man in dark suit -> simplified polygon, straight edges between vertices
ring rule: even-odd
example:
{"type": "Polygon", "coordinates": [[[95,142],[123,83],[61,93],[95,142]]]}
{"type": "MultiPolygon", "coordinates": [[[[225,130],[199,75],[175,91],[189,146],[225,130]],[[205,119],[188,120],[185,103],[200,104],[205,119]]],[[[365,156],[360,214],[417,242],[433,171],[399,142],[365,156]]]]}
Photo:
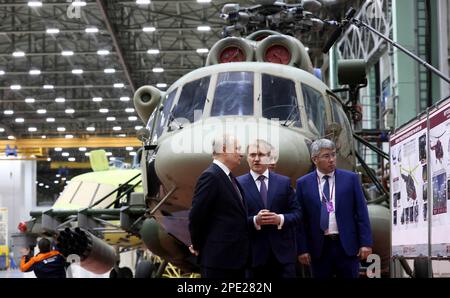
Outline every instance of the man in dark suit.
{"type": "Polygon", "coordinates": [[[327,139],[319,139],[311,144],[311,158],[316,167],[314,171],[298,179],[296,193],[302,212],[302,220],[298,234],[299,250],[299,261],[305,265],[311,265],[313,277],[324,278],[332,277],[357,278],[359,271],[359,260],[365,260],[372,251],[372,237],[367,206],[358,177],[355,173],[346,170],[336,169],[336,148],[334,143],[327,139]]]}
{"type": "Polygon", "coordinates": [[[201,268],[201,276],[207,278],[244,278],[249,258],[249,235],[247,221],[247,210],[243,196],[243,192],[231,171],[239,166],[242,157],[239,142],[234,136],[224,135],[216,138],[213,143],[213,162],[201,175],[196,185],[189,217],[189,228],[192,244],[189,251],[198,256],[201,268]]]}
{"type": "Polygon", "coordinates": [[[297,258],[296,235],[296,228],[300,220],[300,210],[289,177],[279,175],[268,170],[271,160],[270,155],[272,145],[263,140],[258,140],[249,145],[247,159],[250,169],[249,173],[237,178],[244,191],[244,195],[248,208],[248,222],[250,227],[250,243],[252,255],[252,278],[295,278],[295,265],[297,258]]]}

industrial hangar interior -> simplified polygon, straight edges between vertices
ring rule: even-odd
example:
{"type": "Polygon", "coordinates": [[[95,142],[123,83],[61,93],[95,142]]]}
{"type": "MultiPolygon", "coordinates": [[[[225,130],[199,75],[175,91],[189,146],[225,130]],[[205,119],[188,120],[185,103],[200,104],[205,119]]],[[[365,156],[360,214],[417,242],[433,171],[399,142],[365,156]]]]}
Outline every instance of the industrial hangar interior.
{"type": "MultiPolygon", "coordinates": [[[[211,153],[186,153],[175,148],[190,133],[204,135],[209,133],[195,131],[195,124],[212,118],[227,121],[226,115],[246,116],[247,120],[278,118],[272,126],[293,131],[280,141],[279,158],[276,171],[291,178],[292,184],[309,170],[311,163],[307,146],[295,138],[310,141],[324,137],[336,141],[338,152],[337,165],[359,174],[367,202],[374,240],[373,252],[379,259],[378,269],[369,274],[369,263],[361,264],[360,277],[449,277],[450,217],[447,212],[450,199],[450,146],[446,110],[449,102],[450,24],[450,0],[387,0],[365,1],[343,0],[227,1],[219,0],[53,1],[18,1],[0,0],[0,273],[0,277],[36,277],[33,272],[20,272],[22,250],[25,246],[37,253],[36,241],[46,237],[66,257],[79,256],[79,262],[67,269],[67,277],[200,277],[198,266],[189,249],[188,215],[196,180],[211,160],[211,153]],[[304,85],[316,81],[322,85],[309,92],[304,85]]],[[[237,172],[240,176],[248,170],[244,157],[237,172]]],[[[250,121],[234,124],[244,130],[251,130],[250,121]]]]}

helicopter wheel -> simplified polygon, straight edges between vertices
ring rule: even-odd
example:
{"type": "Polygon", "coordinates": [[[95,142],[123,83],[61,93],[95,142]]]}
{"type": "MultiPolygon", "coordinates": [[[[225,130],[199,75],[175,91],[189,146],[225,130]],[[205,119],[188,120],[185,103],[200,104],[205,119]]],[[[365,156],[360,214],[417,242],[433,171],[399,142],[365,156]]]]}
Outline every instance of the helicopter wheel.
{"type": "Polygon", "coordinates": [[[155,265],[153,262],[146,260],[142,260],[137,264],[136,269],[135,278],[146,278],[144,279],[152,278],[154,272],[156,268],[155,269],[155,265]]]}

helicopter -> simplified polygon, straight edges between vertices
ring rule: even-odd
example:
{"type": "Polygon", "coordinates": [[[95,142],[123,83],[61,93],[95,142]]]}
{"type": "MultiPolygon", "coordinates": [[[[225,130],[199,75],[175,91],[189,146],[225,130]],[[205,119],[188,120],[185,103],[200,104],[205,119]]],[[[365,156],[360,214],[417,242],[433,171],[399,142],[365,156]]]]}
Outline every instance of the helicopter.
{"type": "MultiPolygon", "coordinates": [[[[129,205],[114,206],[109,204],[108,208],[94,208],[93,203],[80,210],[65,211],[50,210],[41,214],[34,213],[34,222],[40,224],[39,229],[51,227],[50,232],[58,237],[59,244],[67,256],[74,254],[81,256],[81,266],[88,270],[100,267],[102,273],[114,267],[117,256],[106,242],[104,234],[99,232],[99,224],[112,219],[119,221],[114,225],[132,236],[139,237],[150,251],[165,260],[161,266],[169,262],[187,272],[199,271],[195,256],[189,252],[190,238],[188,230],[188,215],[197,179],[212,160],[212,140],[217,134],[226,132],[237,135],[244,149],[253,139],[264,139],[276,147],[275,172],[290,177],[293,185],[298,178],[312,170],[309,147],[314,140],[325,137],[333,140],[337,146],[337,166],[355,172],[358,155],[354,146],[352,125],[349,121],[357,112],[353,106],[347,106],[321,79],[315,70],[305,47],[300,40],[274,30],[288,30],[292,24],[311,24],[324,24],[313,18],[300,4],[290,5],[273,1],[264,1],[250,8],[243,8],[236,4],[226,4],[222,12],[229,25],[224,30],[224,38],[215,43],[209,52],[205,65],[181,77],[164,91],[152,86],[142,86],[135,92],[133,100],[137,112],[146,127],[138,131],[138,138],[142,141],[141,162],[142,195],[128,201],[129,205]],[[272,24],[269,29],[262,29],[263,24],[272,24]],[[248,36],[229,36],[232,32],[248,36]],[[268,22],[255,22],[263,18],[268,22]],[[58,218],[57,225],[51,221],[58,218]],[[105,255],[102,251],[112,252],[105,255]]],[[[368,208],[374,237],[373,251],[382,258],[381,271],[388,270],[390,247],[389,243],[390,211],[380,204],[369,204],[368,208]]],[[[349,85],[354,96],[367,81],[365,75],[366,62],[359,60],[341,61],[338,72],[340,85],[349,85]]],[[[242,163],[233,174],[241,175],[249,171],[248,166],[242,163]]],[[[141,262],[147,271],[156,269],[147,263],[141,262]]],[[[101,198],[94,203],[102,202],[105,198],[101,198]]]]}

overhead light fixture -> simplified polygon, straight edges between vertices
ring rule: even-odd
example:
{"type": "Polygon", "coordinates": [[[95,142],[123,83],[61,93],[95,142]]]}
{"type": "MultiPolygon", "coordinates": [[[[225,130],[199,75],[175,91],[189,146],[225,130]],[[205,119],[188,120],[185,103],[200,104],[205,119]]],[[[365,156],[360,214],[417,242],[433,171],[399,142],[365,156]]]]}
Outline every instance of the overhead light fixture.
{"type": "Polygon", "coordinates": [[[106,68],[108,69],[104,69],[104,73],[114,73],[117,71],[115,69],[111,68],[106,68]]]}
{"type": "Polygon", "coordinates": [[[67,157],[71,155],[67,152],[63,152],[61,154],[63,157],[67,157]]]}
{"type": "Polygon", "coordinates": [[[167,84],[165,83],[157,83],[156,86],[158,88],[166,88],[167,86],[167,84]]]}
{"type": "Polygon", "coordinates": [[[109,121],[115,121],[116,119],[116,117],[114,117],[110,116],[112,117],[107,117],[106,120],[109,121]]]}
{"type": "Polygon", "coordinates": [[[212,1],[210,0],[197,0],[198,3],[209,3],[212,1]]]}
{"type": "Polygon", "coordinates": [[[37,130],[37,128],[35,127],[29,127],[28,130],[30,132],[36,132],[37,130]]]}
{"type": "Polygon", "coordinates": [[[42,2],[40,1],[28,1],[27,5],[30,7],[40,7],[42,6],[42,2]]]}
{"type": "Polygon", "coordinates": [[[0,127],[0,132],[4,132],[6,130],[4,128],[0,127]]]}
{"type": "Polygon", "coordinates": [[[103,113],[107,113],[110,111],[106,108],[102,108],[98,110],[100,111],[98,112],[103,113]]]}
{"type": "Polygon", "coordinates": [[[88,157],[90,156],[90,153],[88,152],[87,151],[84,155],[88,157]]]}
{"type": "Polygon", "coordinates": [[[91,99],[95,102],[100,102],[104,99],[101,97],[94,97],[91,99]]]}
{"type": "Polygon", "coordinates": [[[24,57],[25,55],[26,54],[22,51],[16,51],[11,54],[15,57],[24,57]]]}
{"type": "Polygon", "coordinates": [[[134,126],[135,130],[139,130],[143,128],[143,126],[135,126],[135,128],[134,126]]]}
{"type": "Polygon", "coordinates": [[[119,126],[114,126],[113,129],[115,131],[120,131],[122,128],[119,126]]]}
{"type": "Polygon", "coordinates": [[[26,120],[23,118],[17,118],[16,117],[15,122],[20,123],[22,123],[26,120]]]}
{"type": "Polygon", "coordinates": [[[71,139],[75,137],[74,136],[70,134],[69,134],[65,135],[66,140],[67,139],[71,139]]]}
{"type": "Polygon", "coordinates": [[[200,54],[208,53],[210,51],[206,48],[200,48],[195,51],[200,54]]]}
{"type": "Polygon", "coordinates": [[[15,139],[15,137],[11,135],[7,137],[10,141],[11,140],[15,139]]]}
{"type": "Polygon", "coordinates": [[[79,147],[79,151],[82,151],[83,152],[87,150],[87,148],[85,147],[79,147]]]}
{"type": "Polygon", "coordinates": [[[57,131],[62,132],[66,131],[66,128],[64,127],[57,127],[57,131]]]}
{"type": "Polygon", "coordinates": [[[127,151],[131,151],[135,148],[129,146],[125,148],[127,151]]]}
{"type": "Polygon", "coordinates": [[[59,29],[55,28],[48,28],[47,30],[46,28],[46,33],[49,34],[57,34],[61,31],[59,29]]]}
{"type": "Polygon", "coordinates": [[[159,49],[150,49],[146,51],[148,52],[146,53],[154,55],[156,54],[159,54],[160,53],[159,49]]]}
{"type": "Polygon", "coordinates": [[[125,102],[130,101],[130,97],[120,97],[120,101],[125,102]]]}
{"type": "Polygon", "coordinates": [[[66,56],[70,56],[74,55],[74,52],[73,51],[65,50],[66,51],[62,51],[61,54],[61,55],[66,56]]]}
{"type": "Polygon", "coordinates": [[[122,83],[114,83],[113,87],[116,88],[124,88],[125,85],[122,83]]]}
{"type": "Polygon", "coordinates": [[[40,75],[41,73],[41,71],[37,69],[33,69],[29,71],[29,74],[32,75],[40,75]]]}
{"type": "Polygon", "coordinates": [[[305,47],[305,49],[308,53],[309,50],[309,47],[305,47]]]}
{"type": "Polygon", "coordinates": [[[98,28],[94,27],[88,27],[90,28],[86,28],[85,31],[87,33],[96,33],[100,30],[98,28]]]}
{"type": "Polygon", "coordinates": [[[5,71],[4,70],[0,70],[0,75],[4,75],[5,73],[5,71]]]}
{"type": "Polygon", "coordinates": [[[72,4],[71,2],[72,6],[77,7],[81,7],[86,6],[86,2],[84,1],[75,0],[74,2],[73,0],[72,4]]]}
{"type": "MultiPolygon", "coordinates": [[[[42,135],[41,137],[42,139],[46,139],[48,137],[46,135],[42,135]]],[[[51,158],[48,158],[47,161],[51,161],[51,158]]]]}
{"type": "Polygon", "coordinates": [[[59,98],[55,98],[55,102],[60,103],[64,103],[65,102],[65,98],[61,97],[57,97],[59,98]]]}
{"type": "Polygon", "coordinates": [[[112,156],[112,153],[110,152],[106,152],[105,155],[108,156],[112,156]]]}
{"type": "Polygon", "coordinates": [[[207,25],[200,25],[202,26],[198,26],[197,29],[199,31],[210,31],[211,29],[211,27],[207,25]]]}
{"type": "Polygon", "coordinates": [[[76,160],[76,158],[74,157],[69,157],[68,160],[70,162],[75,162],[76,160]]]}
{"type": "Polygon", "coordinates": [[[126,137],[126,134],[118,134],[117,137],[126,137]]]}
{"type": "Polygon", "coordinates": [[[14,114],[14,111],[12,110],[4,110],[4,114],[6,115],[10,115],[14,114]]]}
{"type": "Polygon", "coordinates": [[[136,121],[137,119],[137,117],[135,116],[129,116],[128,119],[130,121],[136,121]]]}
{"type": "Polygon", "coordinates": [[[86,127],[87,132],[88,131],[92,131],[90,132],[95,131],[95,127],[86,127]]]}
{"type": "Polygon", "coordinates": [[[115,161],[117,159],[114,157],[109,157],[110,162],[111,161],[115,161]]]}
{"type": "Polygon", "coordinates": [[[82,74],[83,72],[83,70],[81,69],[73,69],[72,72],[74,74],[82,74]]]}
{"type": "Polygon", "coordinates": [[[51,85],[47,84],[49,85],[43,85],[43,88],[46,89],[54,89],[54,87],[55,86],[51,85]]]}
{"type": "Polygon", "coordinates": [[[146,26],[142,28],[143,32],[153,32],[157,29],[154,27],[150,26],[146,26]]]}
{"type": "Polygon", "coordinates": [[[20,90],[21,89],[21,85],[11,85],[10,88],[12,90],[20,90]]]}
{"type": "Polygon", "coordinates": [[[50,117],[45,119],[47,120],[45,121],[50,122],[55,122],[55,118],[50,117]]]}
{"type": "Polygon", "coordinates": [[[98,49],[97,54],[103,56],[108,55],[110,54],[109,50],[99,50],[98,49]]]}
{"type": "Polygon", "coordinates": [[[75,110],[70,108],[68,109],[66,109],[65,112],[67,114],[71,114],[75,113],[75,110]]]}
{"type": "Polygon", "coordinates": [[[159,73],[164,72],[164,69],[160,67],[156,67],[151,70],[155,73],[159,73]]]}
{"type": "Polygon", "coordinates": [[[37,112],[39,114],[45,114],[47,112],[46,109],[38,109],[37,112]]]}
{"type": "Polygon", "coordinates": [[[133,113],[135,111],[134,108],[127,108],[126,107],[125,112],[129,113],[133,113]]]}
{"type": "Polygon", "coordinates": [[[130,157],[131,156],[135,156],[136,154],[136,152],[132,151],[134,152],[129,152],[130,157]]]}
{"type": "Polygon", "coordinates": [[[141,5],[147,5],[151,3],[151,1],[149,0],[136,0],[136,4],[141,5]]]}

